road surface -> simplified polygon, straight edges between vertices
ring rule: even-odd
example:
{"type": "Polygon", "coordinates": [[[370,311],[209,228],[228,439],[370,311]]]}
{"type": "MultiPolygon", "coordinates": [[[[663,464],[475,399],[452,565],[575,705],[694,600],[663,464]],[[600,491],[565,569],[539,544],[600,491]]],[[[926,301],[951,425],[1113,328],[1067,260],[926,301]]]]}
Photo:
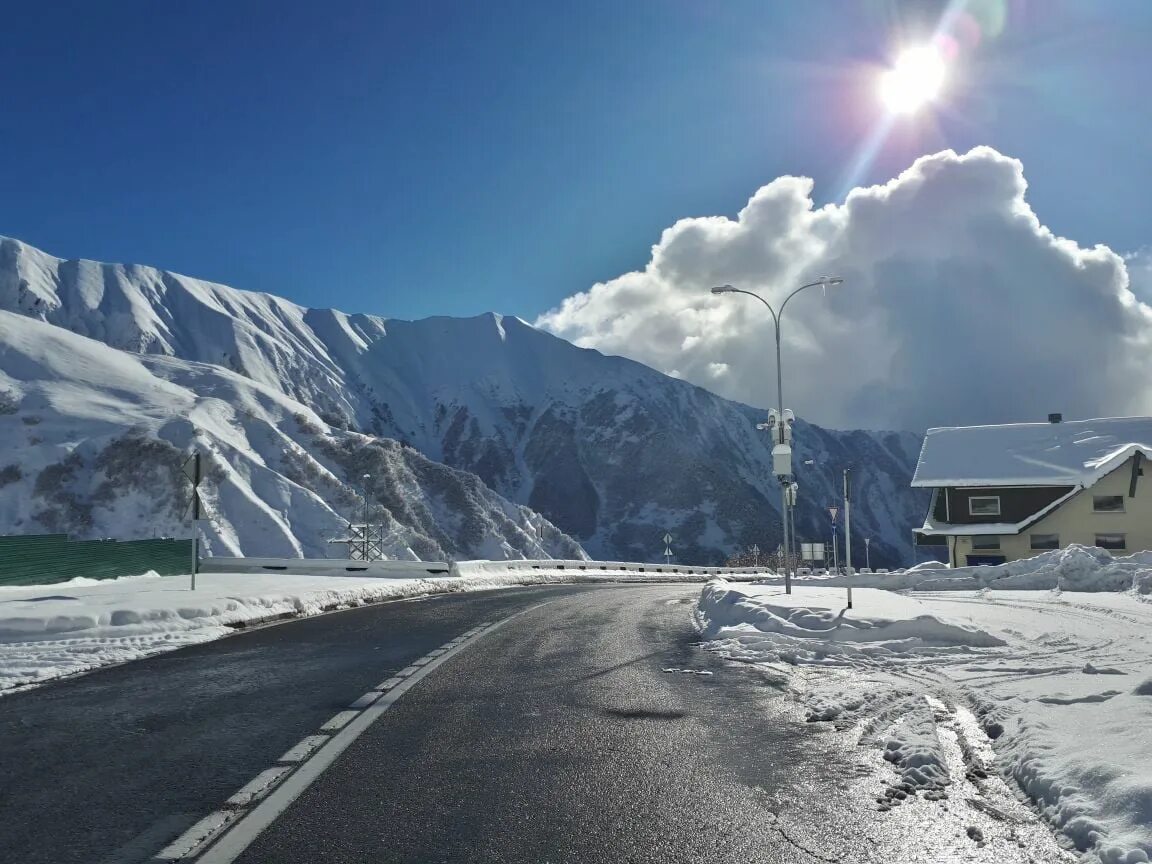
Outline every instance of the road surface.
{"type": "Polygon", "coordinates": [[[957,823],[924,824],[910,854],[906,825],[878,810],[859,788],[885,766],[824,724],[807,724],[793,702],[752,667],[720,662],[698,646],[690,615],[698,585],[529,587],[391,603],[268,627],[0,699],[0,858],[23,864],[134,864],[175,860],[189,842],[186,860],[208,864],[302,862],[767,862],[886,861],[897,848],[905,860],[1034,860],[1028,857],[985,856],[957,823]],[[300,740],[318,737],[321,727],[386,681],[397,684],[386,711],[371,706],[329,730],[315,756],[302,764],[280,761],[300,740]],[[268,772],[286,780],[267,797],[234,797],[268,772]],[[200,827],[220,813],[230,814],[226,830],[197,845],[200,827]],[[463,634],[472,636],[430,664],[423,661],[463,634]]]}

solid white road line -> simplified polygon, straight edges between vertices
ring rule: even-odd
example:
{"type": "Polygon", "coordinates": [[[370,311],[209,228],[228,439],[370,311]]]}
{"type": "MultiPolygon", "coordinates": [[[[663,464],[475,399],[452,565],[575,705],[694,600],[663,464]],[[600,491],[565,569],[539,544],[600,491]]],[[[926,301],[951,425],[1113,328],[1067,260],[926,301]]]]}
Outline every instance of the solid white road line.
{"type": "Polygon", "coordinates": [[[387,691],[376,701],[353,718],[322,747],[225,832],[219,829],[204,840],[215,840],[214,844],[197,859],[197,864],[230,864],[271,824],[362,734],[413,686],[476,639],[491,632],[517,617],[540,608],[551,601],[546,601],[518,612],[496,623],[486,622],[474,629],[473,635],[421,667],[411,666],[399,673],[405,679],[387,691]]]}

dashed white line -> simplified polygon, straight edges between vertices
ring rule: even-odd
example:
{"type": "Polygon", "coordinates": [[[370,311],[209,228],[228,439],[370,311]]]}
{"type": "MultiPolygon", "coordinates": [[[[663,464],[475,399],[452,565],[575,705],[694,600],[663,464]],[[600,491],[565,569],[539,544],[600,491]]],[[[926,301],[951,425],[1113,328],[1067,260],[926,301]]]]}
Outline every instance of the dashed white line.
{"type": "Polygon", "coordinates": [[[239,817],[239,811],[216,811],[203,818],[170,844],[154,856],[153,861],[176,861],[186,858],[196,850],[213,838],[239,817]]]}
{"type": "Polygon", "coordinates": [[[236,808],[248,806],[268,793],[273,786],[296,766],[290,765],[280,765],[265,770],[225,801],[227,805],[236,808]]]}
{"type": "MultiPolygon", "coordinates": [[[[326,729],[349,713],[354,716],[340,722],[339,730],[324,744],[232,825],[225,823],[205,837],[215,843],[197,859],[197,864],[230,864],[273,822],[366,730],[405,693],[436,668],[466,646],[472,639],[491,631],[513,619],[548,604],[542,603],[523,610],[497,623],[486,622],[461,641],[420,667],[410,666],[396,674],[400,682],[392,685],[363,711],[344,711],[332,718],[322,729],[326,729]]],[[[186,833],[191,836],[201,823],[186,833]]],[[[197,845],[203,844],[206,840],[198,840],[197,845]]],[[[213,817],[205,817],[204,824],[213,817]]]]}
{"type": "Polygon", "coordinates": [[[356,717],[359,712],[354,710],[345,710],[335,715],[320,727],[320,731],[334,732],[343,728],[352,720],[356,717]]]}
{"type": "Polygon", "coordinates": [[[377,691],[369,691],[350,704],[348,708],[355,710],[361,710],[367,707],[378,699],[382,694],[377,691]]]}
{"type": "Polygon", "coordinates": [[[310,757],[313,752],[329,740],[329,735],[312,735],[304,738],[277,760],[282,763],[292,763],[301,762],[310,757]]]}
{"type": "Polygon", "coordinates": [[[401,683],[404,679],[397,676],[394,676],[387,679],[377,686],[375,689],[381,691],[390,689],[401,683]]]}

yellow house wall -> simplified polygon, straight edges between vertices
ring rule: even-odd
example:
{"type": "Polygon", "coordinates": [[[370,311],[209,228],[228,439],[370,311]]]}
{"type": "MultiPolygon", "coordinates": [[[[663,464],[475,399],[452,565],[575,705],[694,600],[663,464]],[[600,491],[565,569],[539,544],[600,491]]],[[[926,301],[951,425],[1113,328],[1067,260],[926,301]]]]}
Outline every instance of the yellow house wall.
{"type": "Polygon", "coordinates": [[[1095,533],[1126,533],[1126,549],[1111,552],[1116,556],[1152,549],[1152,462],[1143,461],[1144,475],[1138,478],[1135,498],[1128,498],[1132,467],[1130,459],[1089,488],[1082,490],[1055,510],[1017,535],[1000,535],[1001,550],[972,550],[972,538],[965,536],[956,538],[954,566],[964,566],[968,554],[987,555],[1000,554],[1008,561],[1032,557],[1041,553],[1030,548],[1030,534],[1058,534],[1061,548],[1076,543],[1091,546],[1095,545],[1095,533]],[[1095,513],[1092,508],[1094,495],[1124,495],[1124,513],[1095,513]]]}

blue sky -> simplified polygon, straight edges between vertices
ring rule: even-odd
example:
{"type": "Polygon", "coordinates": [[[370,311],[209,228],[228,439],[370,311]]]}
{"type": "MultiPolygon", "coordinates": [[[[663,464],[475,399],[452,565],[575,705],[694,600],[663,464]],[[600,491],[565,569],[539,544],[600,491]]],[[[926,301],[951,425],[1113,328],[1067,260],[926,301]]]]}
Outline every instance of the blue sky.
{"type": "Polygon", "coordinates": [[[498,310],[530,319],[592,283],[644,265],[661,231],[683,217],[735,213],[758,187],[785,173],[815,177],[817,203],[841,199],[849,182],[885,182],[922,153],[987,144],[1024,162],[1031,203],[1046,225],[1081,242],[1127,251],[1149,245],[1152,115],[1148,109],[1152,4],[1141,0],[972,0],[966,7],[977,28],[938,112],[901,123],[853,177],[850,169],[880,114],[874,77],[903,39],[933,25],[945,4],[815,0],[803,3],[676,0],[549,2],[177,2],[118,0],[13,5],[4,10],[4,51],[0,53],[0,230],[60,256],[145,263],[318,305],[404,318],[498,310]]]}

